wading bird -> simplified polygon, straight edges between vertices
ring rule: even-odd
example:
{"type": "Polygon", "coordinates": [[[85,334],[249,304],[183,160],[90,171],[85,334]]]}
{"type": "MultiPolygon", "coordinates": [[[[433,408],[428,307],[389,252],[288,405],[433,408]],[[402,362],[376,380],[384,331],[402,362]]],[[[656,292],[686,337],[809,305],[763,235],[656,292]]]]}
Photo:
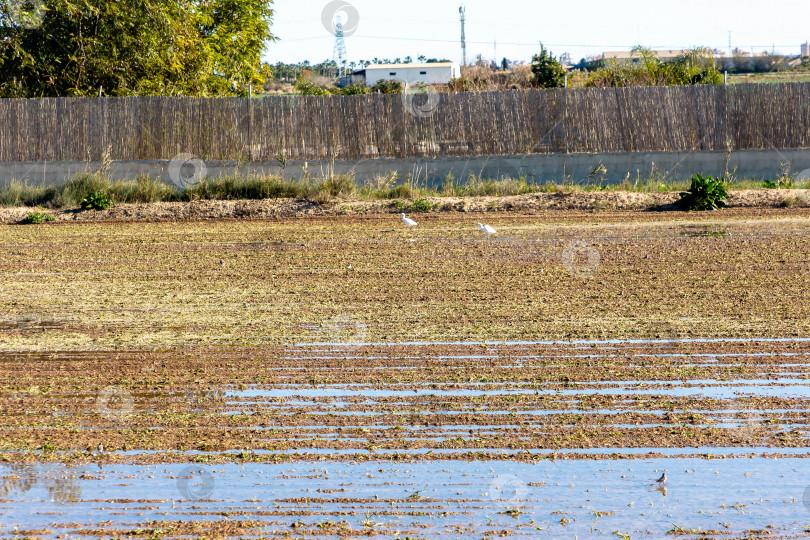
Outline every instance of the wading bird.
{"type": "Polygon", "coordinates": [[[493,227],[489,225],[485,225],[481,223],[478,223],[478,225],[482,230],[484,232],[488,235],[492,235],[497,233],[497,232],[493,227]]]}
{"type": "Polygon", "coordinates": [[[406,217],[405,213],[402,213],[402,219],[405,224],[409,227],[412,227],[417,226],[417,222],[413,220],[406,217]]]}
{"type": "Polygon", "coordinates": [[[667,481],[667,474],[668,473],[664,472],[661,477],[657,480],[657,483],[661,484],[662,483],[666,483],[667,481]]]}

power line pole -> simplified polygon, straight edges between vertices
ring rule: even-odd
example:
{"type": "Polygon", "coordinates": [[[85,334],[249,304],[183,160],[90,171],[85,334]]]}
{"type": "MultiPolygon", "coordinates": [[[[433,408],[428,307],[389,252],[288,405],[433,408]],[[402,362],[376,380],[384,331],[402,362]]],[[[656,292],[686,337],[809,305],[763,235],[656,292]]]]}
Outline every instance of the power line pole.
{"type": "Polygon", "coordinates": [[[463,66],[467,67],[466,44],[465,24],[466,22],[466,9],[462,3],[459,9],[461,24],[461,42],[462,52],[463,66]]]}

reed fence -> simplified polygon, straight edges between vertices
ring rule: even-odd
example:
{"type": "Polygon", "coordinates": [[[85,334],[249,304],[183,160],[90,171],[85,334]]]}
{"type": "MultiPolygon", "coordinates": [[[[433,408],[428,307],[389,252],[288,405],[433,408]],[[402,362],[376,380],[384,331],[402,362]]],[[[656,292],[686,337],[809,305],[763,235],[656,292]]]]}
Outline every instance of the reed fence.
{"type": "Polygon", "coordinates": [[[351,159],[547,153],[730,150],[810,147],[810,82],[722,86],[650,87],[596,89],[520,90],[479,93],[450,93],[401,96],[380,94],[341,97],[185,98],[156,97],[0,99],[0,161],[168,160],[180,153],[190,153],[206,160],[271,161],[283,154],[288,159],[351,159]]]}

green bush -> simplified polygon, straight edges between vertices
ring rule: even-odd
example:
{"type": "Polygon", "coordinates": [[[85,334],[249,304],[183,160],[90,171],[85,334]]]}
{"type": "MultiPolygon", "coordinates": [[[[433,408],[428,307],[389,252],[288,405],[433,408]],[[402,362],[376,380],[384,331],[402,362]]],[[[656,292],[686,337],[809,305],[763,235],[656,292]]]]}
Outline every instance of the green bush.
{"type": "Polygon", "coordinates": [[[58,196],[54,202],[58,206],[66,207],[77,206],[83,206],[83,201],[92,195],[100,192],[107,193],[110,187],[110,183],[109,179],[98,173],[82,173],[68,180],[61,188],[58,196]]]}
{"type": "Polygon", "coordinates": [[[28,224],[40,224],[46,222],[54,221],[54,218],[51,214],[43,212],[30,212],[23,221],[23,223],[28,224]]]}
{"type": "Polygon", "coordinates": [[[331,95],[330,90],[315,84],[308,78],[302,77],[296,81],[295,86],[296,91],[302,95],[306,95],[327,96],[331,95]]]}
{"type": "Polygon", "coordinates": [[[90,194],[81,201],[81,206],[82,210],[105,210],[114,204],[108,194],[103,191],[97,191],[90,194]]]}
{"type": "Polygon", "coordinates": [[[365,95],[371,93],[371,89],[363,85],[353,84],[354,85],[347,86],[341,89],[339,89],[337,93],[340,95],[365,95]]]}
{"type": "Polygon", "coordinates": [[[686,210],[693,211],[716,210],[727,206],[726,201],[728,195],[726,190],[725,179],[696,174],[691,179],[691,185],[688,191],[680,194],[681,198],[681,204],[686,210]]]}
{"type": "Polygon", "coordinates": [[[381,79],[375,84],[371,88],[371,92],[375,93],[394,94],[402,93],[404,89],[402,84],[398,81],[392,80],[388,81],[381,79]]]}
{"type": "Polygon", "coordinates": [[[633,51],[634,58],[630,61],[602,61],[603,65],[588,77],[585,86],[590,87],[662,86],[708,84],[723,84],[723,75],[717,70],[713,52],[707,49],[693,49],[672,60],[663,62],[659,59],[654,51],[641,47],[636,47],[633,51]]]}
{"type": "Polygon", "coordinates": [[[176,200],[178,198],[178,194],[173,187],[165,183],[147,176],[140,176],[133,181],[119,181],[109,187],[107,191],[114,200],[120,203],[147,203],[176,200]]]}
{"type": "Polygon", "coordinates": [[[793,181],[789,178],[783,177],[775,181],[767,180],[763,181],[763,187],[767,189],[793,189],[794,185],[793,181]]]}
{"type": "Polygon", "coordinates": [[[392,187],[389,191],[388,198],[396,198],[409,199],[413,197],[415,193],[413,186],[407,183],[405,183],[392,187]]]}
{"type": "Polygon", "coordinates": [[[21,206],[35,207],[50,206],[53,201],[57,198],[59,191],[57,187],[39,187],[31,186],[24,182],[12,181],[0,190],[0,206],[10,207],[21,206]]]}
{"type": "Polygon", "coordinates": [[[427,200],[420,199],[415,201],[406,207],[405,210],[406,213],[419,213],[430,212],[436,207],[427,200]]]}
{"type": "Polygon", "coordinates": [[[542,88],[558,88],[564,86],[566,71],[562,64],[540,43],[541,50],[539,55],[534,55],[531,68],[533,75],[533,83],[542,88]]]}
{"type": "Polygon", "coordinates": [[[357,190],[357,185],[354,177],[346,175],[336,175],[323,181],[323,183],[319,187],[319,191],[324,191],[333,197],[344,197],[352,195],[357,190]]]}
{"type": "Polygon", "coordinates": [[[244,177],[235,175],[226,177],[206,178],[193,186],[189,186],[182,195],[185,199],[192,200],[253,200],[269,198],[299,198],[305,196],[303,187],[292,182],[286,182],[279,177],[253,176],[244,177]]]}
{"type": "Polygon", "coordinates": [[[525,178],[514,179],[512,178],[506,178],[499,180],[483,180],[477,177],[471,175],[466,183],[455,191],[460,196],[470,196],[474,197],[483,196],[510,196],[530,193],[536,191],[533,187],[528,185],[525,178]]]}

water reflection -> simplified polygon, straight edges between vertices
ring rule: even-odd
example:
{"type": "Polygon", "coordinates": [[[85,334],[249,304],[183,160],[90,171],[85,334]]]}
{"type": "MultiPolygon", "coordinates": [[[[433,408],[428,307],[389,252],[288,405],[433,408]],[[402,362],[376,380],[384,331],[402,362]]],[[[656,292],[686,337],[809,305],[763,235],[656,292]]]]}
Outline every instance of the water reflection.
{"type": "Polygon", "coordinates": [[[9,464],[0,468],[0,498],[7,499],[13,499],[29,493],[38,488],[44,489],[48,495],[48,500],[60,504],[75,504],[81,500],[82,492],[77,473],[74,469],[55,470],[51,467],[43,465],[17,464],[9,464]]]}

